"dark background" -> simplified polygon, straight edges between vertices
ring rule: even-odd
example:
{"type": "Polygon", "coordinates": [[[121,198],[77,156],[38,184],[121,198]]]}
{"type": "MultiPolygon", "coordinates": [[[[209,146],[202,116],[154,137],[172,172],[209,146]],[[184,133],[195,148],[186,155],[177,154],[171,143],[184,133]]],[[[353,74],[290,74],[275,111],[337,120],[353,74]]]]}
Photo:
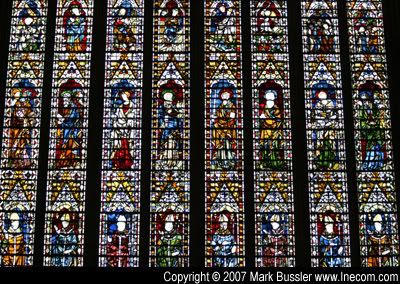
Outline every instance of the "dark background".
{"type": "MultiPolygon", "coordinates": [[[[191,193],[190,238],[191,268],[204,268],[204,79],[203,0],[191,0],[191,128],[191,193]]],[[[93,48],[90,102],[86,209],[85,236],[85,267],[96,268],[98,261],[98,248],[102,138],[102,126],[104,83],[106,18],[107,0],[95,0],[93,36],[93,48]]],[[[289,38],[290,44],[291,98],[293,125],[294,184],[296,219],[296,263],[299,268],[310,267],[310,252],[308,202],[307,165],[305,127],[304,80],[302,56],[300,0],[289,0],[288,4],[289,12],[289,38]]],[[[151,109],[152,79],[151,69],[152,55],[152,0],[145,0],[144,82],[141,205],[140,265],[142,270],[148,267],[149,245],[150,166],[151,109]]],[[[254,267],[255,257],[253,179],[252,138],[251,83],[250,6],[248,0],[240,1],[242,6],[244,102],[245,154],[246,267],[254,267]]],[[[56,0],[49,0],[47,32],[41,137],[40,146],[39,181],[38,185],[34,265],[37,269],[43,265],[43,238],[46,178],[49,136],[50,98],[51,94],[56,0]]],[[[355,175],[354,143],[350,71],[345,4],[345,0],[339,0],[340,32],[346,130],[347,157],[351,234],[351,255],[353,267],[360,267],[356,180],[355,175]]],[[[400,27],[400,0],[383,0],[391,105],[393,120],[393,131],[397,194],[399,196],[398,186],[400,182],[400,97],[400,55],[399,51],[400,27]]],[[[0,113],[4,114],[4,96],[6,89],[8,46],[10,31],[12,0],[0,0],[0,113]]],[[[0,115],[0,124],[3,125],[3,116],[0,115]]]]}

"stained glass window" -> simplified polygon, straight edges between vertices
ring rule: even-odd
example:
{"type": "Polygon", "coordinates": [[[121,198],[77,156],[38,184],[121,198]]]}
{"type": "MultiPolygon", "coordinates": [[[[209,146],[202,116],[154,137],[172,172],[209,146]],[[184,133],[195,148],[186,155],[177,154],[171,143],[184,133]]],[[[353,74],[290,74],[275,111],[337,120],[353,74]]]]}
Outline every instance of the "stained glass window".
{"type": "Polygon", "coordinates": [[[311,236],[311,259],[313,267],[342,267],[350,265],[349,253],[350,248],[346,163],[341,71],[340,61],[339,32],[336,0],[306,0],[301,1],[302,9],[303,45],[304,59],[307,143],[308,151],[309,175],[310,230],[311,236]]]}
{"type": "Polygon", "coordinates": [[[382,9],[382,1],[361,0],[357,1],[347,1],[352,83],[353,91],[353,102],[355,118],[355,129],[358,197],[359,201],[359,217],[361,264],[365,267],[386,267],[399,265],[399,244],[395,183],[391,125],[391,115],[389,99],[386,56],[382,9]]]}
{"type": "Polygon", "coordinates": [[[205,254],[207,267],[240,267],[245,265],[244,255],[245,251],[244,217],[243,150],[243,124],[241,52],[241,16],[240,1],[236,0],[205,0],[205,90],[206,94],[205,105],[205,143],[206,151],[205,156],[206,180],[205,184],[206,224],[206,231],[205,254]]]}
{"type": "Polygon", "coordinates": [[[36,195],[37,190],[41,110],[45,44],[47,8],[47,1],[41,0],[14,0],[13,3],[8,65],[2,147],[0,165],[0,266],[33,266],[33,248],[35,225],[36,195]]]}
{"type": "Polygon", "coordinates": [[[150,267],[185,267],[189,265],[189,210],[190,192],[189,161],[190,103],[190,25],[189,21],[190,13],[189,0],[158,0],[154,2],[153,29],[153,86],[152,109],[152,157],[150,223],[150,267]]]}
{"type": "Polygon", "coordinates": [[[251,0],[252,48],[253,109],[254,167],[255,190],[256,256],[256,267],[283,267],[294,266],[294,224],[292,159],[290,99],[287,12],[287,0],[251,0]]]}
{"type": "Polygon", "coordinates": [[[105,100],[104,115],[102,181],[100,229],[100,256],[99,265],[109,267],[127,267],[138,266],[139,244],[140,204],[141,132],[143,48],[144,0],[108,0],[107,29],[105,100]]]}
{"type": "Polygon", "coordinates": [[[383,14],[385,10],[400,8],[394,1],[368,0],[203,0],[109,0],[96,2],[92,0],[0,0],[0,10],[10,18],[9,25],[0,26],[1,37],[10,31],[9,40],[0,43],[0,52],[4,65],[0,61],[1,93],[0,112],[4,112],[0,136],[0,267],[82,267],[137,268],[141,262],[152,268],[185,268],[202,261],[208,269],[245,267],[245,256],[257,267],[295,267],[310,261],[311,267],[396,267],[400,265],[398,221],[398,189],[396,185],[396,114],[396,84],[390,86],[390,66],[395,73],[400,57],[387,55],[387,48],[396,51],[396,44],[385,41],[396,37],[396,31],[385,26],[400,24],[395,12],[383,14]],[[192,131],[204,133],[204,140],[195,141],[192,131]],[[199,196],[204,197],[203,211],[194,203],[199,196]],[[104,119],[91,122],[89,130],[89,114],[104,119]],[[300,203],[307,198],[309,207],[303,212],[300,203]],[[97,72],[105,77],[104,83],[97,84],[97,72]],[[303,59],[299,66],[289,53],[303,59]],[[195,45],[200,33],[205,45],[195,45]],[[93,31],[94,11],[99,18],[93,31]],[[105,69],[92,71],[92,63],[105,69]],[[49,146],[41,133],[49,133],[49,146]],[[303,152],[307,161],[293,155],[303,152]],[[204,67],[204,78],[195,74],[204,67]],[[203,144],[205,152],[195,153],[203,144]],[[306,238],[301,229],[310,231],[306,238]],[[197,168],[205,172],[196,176],[197,168]],[[45,47],[54,41],[50,51],[45,47]]]}
{"type": "Polygon", "coordinates": [[[44,266],[83,266],[85,206],[88,113],[90,77],[90,70],[93,11],[93,0],[57,0],[56,30],[52,96],[51,105],[50,143],[46,204],[45,227],[44,266]]]}

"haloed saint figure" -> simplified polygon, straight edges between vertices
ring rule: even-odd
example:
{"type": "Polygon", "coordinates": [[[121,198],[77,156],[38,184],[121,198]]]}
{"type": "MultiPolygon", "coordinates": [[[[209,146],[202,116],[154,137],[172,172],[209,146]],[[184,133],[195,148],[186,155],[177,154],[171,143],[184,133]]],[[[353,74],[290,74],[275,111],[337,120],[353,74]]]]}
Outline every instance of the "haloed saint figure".
{"type": "Polygon", "coordinates": [[[30,0],[26,0],[26,7],[22,8],[18,15],[18,25],[16,25],[16,36],[18,36],[18,41],[17,46],[20,51],[29,52],[35,52],[39,50],[42,46],[44,42],[44,36],[43,29],[41,21],[45,20],[41,16],[41,9],[38,5],[38,1],[30,0]]]}
{"type": "Polygon", "coordinates": [[[34,130],[32,129],[35,125],[35,116],[37,92],[34,85],[25,79],[14,85],[14,87],[11,91],[12,95],[11,108],[11,113],[9,133],[9,147],[11,150],[9,153],[8,165],[13,168],[18,169],[23,169],[30,168],[32,165],[33,151],[32,146],[32,141],[34,130]]]}
{"type": "Polygon", "coordinates": [[[395,257],[392,257],[396,254],[393,250],[393,242],[390,237],[392,229],[388,221],[389,215],[380,210],[375,210],[375,211],[367,215],[366,226],[366,239],[367,251],[367,267],[384,267],[393,266],[395,257]]]}
{"type": "Polygon", "coordinates": [[[87,41],[88,29],[87,22],[86,13],[79,1],[72,1],[69,6],[66,10],[63,16],[63,20],[64,36],[66,44],[66,50],[69,52],[86,52],[88,44],[87,41]]]}
{"type": "Polygon", "coordinates": [[[219,51],[235,51],[236,43],[236,35],[235,16],[236,12],[234,7],[231,1],[223,0],[219,1],[215,1],[215,4],[211,6],[212,12],[211,23],[210,28],[211,38],[214,42],[213,43],[219,51]]]}
{"type": "Polygon", "coordinates": [[[113,47],[114,51],[131,51],[134,46],[137,42],[138,31],[137,30],[137,23],[135,23],[135,16],[137,17],[138,15],[131,2],[127,0],[123,0],[117,10],[114,16],[113,29],[113,47]]]}
{"type": "Polygon", "coordinates": [[[271,80],[260,85],[258,89],[259,93],[259,113],[260,135],[260,148],[259,157],[260,161],[259,166],[262,169],[279,170],[283,170],[287,169],[287,165],[285,161],[283,140],[284,138],[284,117],[283,94],[282,87],[278,84],[271,80]]]}
{"type": "Polygon", "coordinates": [[[327,13],[323,12],[322,13],[318,12],[318,14],[310,16],[309,21],[308,27],[306,31],[307,33],[307,41],[310,52],[315,53],[335,53],[335,34],[334,27],[331,16],[327,13]]]}
{"type": "Polygon", "coordinates": [[[237,245],[233,231],[233,223],[231,219],[231,214],[227,213],[223,213],[216,216],[218,223],[217,228],[213,234],[211,243],[213,251],[213,255],[214,267],[237,267],[238,263],[238,256],[237,245]]]}
{"type": "Polygon", "coordinates": [[[29,249],[27,243],[28,234],[24,218],[24,214],[20,212],[12,212],[10,213],[6,213],[6,217],[3,225],[3,229],[0,233],[0,251],[3,256],[0,259],[2,260],[0,266],[12,267],[17,266],[23,266],[27,265],[27,254],[29,253],[29,249]]]}
{"type": "Polygon", "coordinates": [[[359,100],[356,106],[358,110],[360,118],[361,150],[363,162],[362,165],[363,170],[369,171],[382,170],[387,163],[387,156],[386,134],[385,130],[386,118],[386,110],[383,105],[379,100],[382,96],[382,88],[370,80],[359,86],[358,91],[359,100]]]}
{"type": "Polygon", "coordinates": [[[218,169],[229,170],[235,169],[237,162],[237,118],[236,101],[234,91],[232,88],[223,88],[216,91],[216,97],[213,104],[217,107],[214,111],[214,117],[212,133],[212,151],[214,168],[218,169]]]}
{"type": "Polygon", "coordinates": [[[56,158],[56,168],[74,168],[80,165],[82,156],[83,142],[83,137],[82,129],[84,120],[83,113],[83,106],[82,99],[83,93],[82,86],[73,79],[69,79],[67,82],[61,85],[59,93],[60,94],[57,111],[57,122],[58,126],[57,131],[56,158]]]}
{"type": "Polygon", "coordinates": [[[261,0],[257,5],[258,10],[257,13],[257,17],[256,21],[257,31],[254,36],[257,41],[257,47],[258,51],[277,52],[284,52],[284,44],[282,41],[282,37],[284,34],[284,27],[280,21],[279,23],[279,18],[283,16],[281,12],[273,1],[269,0],[261,0]]]}
{"type": "Polygon", "coordinates": [[[113,169],[124,170],[130,170],[134,165],[134,158],[132,152],[131,138],[132,132],[132,128],[134,128],[135,117],[137,116],[137,111],[135,108],[135,100],[137,99],[134,86],[124,79],[119,83],[114,85],[111,91],[112,97],[112,114],[111,118],[112,122],[112,129],[111,136],[113,141],[113,145],[110,160],[111,165],[113,169]]]}
{"type": "Polygon", "coordinates": [[[77,265],[77,258],[79,250],[78,237],[78,233],[77,218],[76,214],[71,212],[67,209],[64,209],[57,213],[54,213],[53,219],[53,223],[51,241],[51,249],[52,259],[51,257],[52,266],[61,267],[68,267],[77,265]]]}
{"type": "Polygon", "coordinates": [[[263,257],[263,263],[265,267],[287,267],[288,265],[287,261],[288,251],[288,229],[287,214],[278,213],[268,213],[263,215],[262,229],[262,233],[263,257]]]}
{"type": "Polygon", "coordinates": [[[167,213],[160,216],[157,224],[159,237],[158,237],[156,254],[157,256],[157,267],[181,267],[180,262],[183,255],[183,244],[182,233],[181,233],[177,223],[181,220],[173,213],[167,213]]]}
{"type": "Polygon", "coordinates": [[[380,24],[378,19],[372,19],[368,14],[367,10],[360,10],[355,13],[355,17],[353,20],[354,29],[355,47],[359,53],[370,53],[375,54],[379,52],[380,48],[379,38],[381,37],[380,32],[380,24]]]}
{"type": "Polygon", "coordinates": [[[320,265],[322,267],[342,267],[344,263],[344,256],[345,254],[343,244],[343,231],[341,225],[340,219],[340,215],[328,210],[324,214],[320,214],[318,218],[318,232],[319,240],[318,247],[319,245],[320,265]]]}
{"type": "Polygon", "coordinates": [[[183,30],[184,26],[184,11],[176,0],[170,0],[160,7],[160,21],[162,22],[164,29],[162,43],[168,46],[178,43],[179,35],[183,30]]]}
{"type": "Polygon", "coordinates": [[[313,131],[312,138],[314,142],[316,150],[316,168],[319,170],[335,170],[339,169],[338,144],[337,146],[336,132],[329,128],[337,128],[338,123],[340,120],[335,89],[333,85],[324,80],[312,86],[312,106],[311,121],[315,126],[316,130],[313,131]]]}
{"type": "Polygon", "coordinates": [[[182,86],[172,80],[160,87],[158,105],[158,121],[160,130],[159,139],[159,157],[161,165],[170,169],[178,169],[182,167],[183,136],[184,120],[184,112],[183,91],[182,86]]]}
{"type": "Polygon", "coordinates": [[[129,233],[127,223],[127,219],[125,215],[121,214],[112,214],[108,216],[108,227],[107,246],[106,244],[107,252],[107,265],[111,267],[129,267],[129,233]]]}

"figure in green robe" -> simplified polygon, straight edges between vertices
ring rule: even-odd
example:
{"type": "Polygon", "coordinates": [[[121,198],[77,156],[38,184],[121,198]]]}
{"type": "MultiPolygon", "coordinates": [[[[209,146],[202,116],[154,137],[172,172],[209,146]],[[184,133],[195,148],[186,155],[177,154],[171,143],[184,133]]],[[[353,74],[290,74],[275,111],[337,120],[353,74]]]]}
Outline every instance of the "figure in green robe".
{"type": "Polygon", "coordinates": [[[332,131],[326,131],[324,138],[323,136],[323,141],[318,144],[317,150],[316,165],[318,170],[334,170],[338,169],[339,165],[337,161],[337,159],[334,144],[333,146],[334,141],[330,139],[329,134],[332,131]]]}
{"type": "Polygon", "coordinates": [[[387,157],[385,138],[385,107],[376,99],[381,97],[381,87],[372,82],[368,81],[359,87],[359,97],[360,101],[358,105],[359,109],[359,117],[361,140],[361,150],[363,163],[362,168],[367,171],[384,169],[387,157]]]}
{"type": "Polygon", "coordinates": [[[164,229],[160,238],[157,243],[157,267],[180,267],[180,261],[183,254],[183,241],[182,236],[176,229],[174,224],[175,218],[173,214],[171,214],[166,217],[165,222],[164,229]]]}

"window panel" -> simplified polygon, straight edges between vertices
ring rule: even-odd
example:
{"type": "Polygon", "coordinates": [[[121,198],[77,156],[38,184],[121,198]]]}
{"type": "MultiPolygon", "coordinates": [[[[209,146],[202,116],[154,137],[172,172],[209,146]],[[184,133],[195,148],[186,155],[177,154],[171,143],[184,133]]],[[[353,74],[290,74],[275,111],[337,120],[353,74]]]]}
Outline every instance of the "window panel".
{"type": "Polygon", "coordinates": [[[189,267],[189,228],[190,176],[189,160],[190,154],[190,0],[156,0],[154,4],[153,25],[153,85],[152,108],[152,159],[150,217],[150,267],[189,267]]]}
{"type": "Polygon", "coordinates": [[[347,9],[349,34],[351,70],[353,94],[352,92],[355,120],[355,132],[357,168],[357,178],[359,209],[359,219],[361,264],[365,267],[386,267],[399,265],[399,242],[394,168],[391,125],[391,115],[389,99],[388,80],[384,34],[382,6],[382,1],[364,0],[360,1],[347,1],[347,9]]]}
{"type": "Polygon", "coordinates": [[[207,267],[242,267],[245,263],[244,205],[243,162],[243,118],[241,47],[241,16],[240,1],[234,0],[208,0],[204,2],[205,8],[205,89],[206,95],[205,104],[206,108],[205,113],[206,181],[205,185],[206,191],[205,203],[206,207],[206,234],[205,251],[207,267]]]}
{"type": "Polygon", "coordinates": [[[295,263],[294,254],[294,220],[292,158],[290,95],[289,72],[287,1],[269,0],[251,0],[251,7],[252,61],[253,111],[253,126],[254,170],[255,190],[254,197],[255,204],[256,263],[256,267],[293,267],[295,263]]]}
{"type": "Polygon", "coordinates": [[[53,74],[51,109],[49,160],[47,183],[44,248],[44,265],[63,267],[83,265],[86,181],[89,95],[90,79],[90,67],[92,40],[93,6],[93,0],[58,0],[57,3],[53,74]]]}
{"type": "Polygon", "coordinates": [[[0,164],[0,266],[33,266],[36,200],[38,173],[40,134],[42,103],[43,74],[45,54],[45,42],[48,4],[46,0],[14,0],[12,6],[11,29],[9,47],[8,69],[6,83],[6,87],[2,145],[0,164]]]}
{"type": "Polygon", "coordinates": [[[102,172],[102,184],[101,197],[99,266],[106,267],[137,267],[139,263],[140,204],[141,152],[142,99],[143,77],[143,39],[144,17],[144,0],[108,0],[107,19],[105,89],[103,133],[102,172]]]}
{"type": "Polygon", "coordinates": [[[305,83],[306,113],[306,124],[309,172],[308,176],[309,186],[310,218],[311,248],[311,263],[313,267],[343,267],[350,266],[350,244],[346,164],[345,140],[343,106],[342,85],[340,59],[339,30],[336,0],[301,0],[302,16],[305,83]]]}

